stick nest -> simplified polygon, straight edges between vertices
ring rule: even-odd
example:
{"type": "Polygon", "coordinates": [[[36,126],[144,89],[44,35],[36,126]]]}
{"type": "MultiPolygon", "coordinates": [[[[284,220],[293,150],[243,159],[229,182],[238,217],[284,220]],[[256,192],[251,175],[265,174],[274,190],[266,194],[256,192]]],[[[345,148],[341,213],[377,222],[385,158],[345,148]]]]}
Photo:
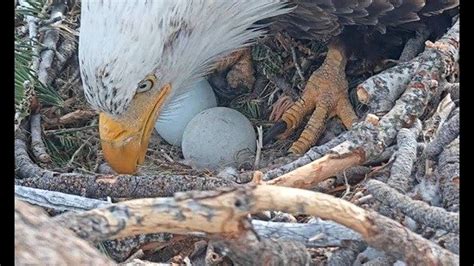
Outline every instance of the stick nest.
{"type": "MultiPolygon", "coordinates": [[[[457,83],[457,71],[444,71],[450,75],[438,79],[440,83],[431,85],[438,88],[434,94],[426,96],[429,101],[411,124],[403,124],[403,130],[394,122],[395,133],[387,130],[385,138],[393,142],[374,157],[369,159],[371,150],[364,150],[362,163],[352,164],[337,173],[332,173],[306,188],[332,195],[368,210],[375,210],[439,244],[445,242],[445,248],[457,253],[456,246],[450,238],[434,230],[455,231],[459,197],[452,195],[459,191],[459,167],[452,159],[459,155],[458,128],[458,104],[456,98],[451,99],[451,94],[458,95],[453,85],[457,83]],[[419,212],[410,207],[410,200],[423,201],[419,212]],[[440,217],[448,217],[453,220],[449,225],[436,224],[440,217]],[[370,178],[385,182],[394,188],[384,188],[384,183],[376,181],[366,183],[370,178]],[[440,208],[433,211],[425,202],[440,208]],[[408,196],[399,196],[400,191],[408,196]],[[402,186],[392,186],[401,182],[402,186]],[[441,191],[441,198],[436,194],[441,191]]],[[[249,118],[255,128],[261,126],[264,131],[276,122],[290,105],[297,100],[309,77],[323,62],[327,49],[325,43],[292,39],[284,34],[275,34],[258,40],[247,52],[249,56],[234,54],[225,59],[229,62],[220,66],[208,78],[218,98],[218,105],[236,109],[249,118]],[[235,81],[236,72],[247,76],[240,81],[235,81]],[[247,74],[249,68],[243,60],[251,59],[252,71],[247,74]]],[[[84,97],[79,73],[77,55],[77,31],[79,27],[79,6],[69,2],[68,11],[61,24],[53,29],[60,32],[56,48],[57,55],[50,71],[50,85],[56,92],[48,96],[56,101],[39,100],[39,104],[32,104],[31,115],[41,114],[40,128],[49,160],[41,160],[36,156],[30,156],[35,164],[46,172],[51,171],[62,174],[77,173],[92,178],[98,174],[113,174],[112,170],[106,166],[101,151],[97,126],[99,117],[88,105],[84,97]]],[[[331,149],[351,139],[339,120],[333,119],[328,122],[324,133],[314,148],[301,158],[288,156],[286,151],[302,130],[295,132],[287,139],[277,141],[263,148],[257,166],[254,159],[239,166],[231,182],[258,182],[254,171],[259,170],[264,173],[263,180],[270,184],[289,181],[284,177],[295,169],[316,162],[320,164],[339,160],[344,163],[350,160],[346,157],[324,157],[331,149]]],[[[379,55],[368,58],[356,53],[351,57],[346,69],[351,102],[359,117],[365,119],[370,124],[383,127],[384,119],[379,120],[383,115],[390,116],[389,110],[370,122],[373,105],[367,98],[378,96],[363,87],[375,83],[363,82],[374,75],[383,78],[385,72],[390,72],[411,36],[405,32],[389,32],[387,36],[397,35],[400,41],[385,45],[379,55]],[[363,92],[365,101],[360,102],[358,96],[363,92]]],[[[214,178],[223,174],[207,170],[196,170],[187,165],[179,148],[169,145],[154,132],[152,136],[144,164],[140,169],[139,176],[174,176],[214,178]]],[[[354,253],[353,257],[367,248],[354,243],[352,247],[338,248],[334,247],[314,248],[309,249],[313,263],[326,263],[329,255],[335,254],[332,259],[336,262],[340,252],[354,253]]],[[[308,223],[314,219],[311,215],[293,215],[274,211],[257,214],[252,217],[270,221],[308,223]]],[[[29,143],[30,135],[36,128],[28,128],[28,118],[22,123],[28,130],[19,129],[19,136],[26,132],[24,143],[29,143]]],[[[29,38],[21,29],[29,26],[21,19],[15,21],[19,38],[29,38]]],[[[18,184],[28,184],[28,169],[18,173],[18,184]]],[[[120,195],[113,199],[118,201],[135,197],[132,195],[120,195]]],[[[98,189],[94,197],[105,199],[98,189]]],[[[200,249],[188,247],[188,255],[200,249]]],[[[392,111],[402,104],[398,102],[391,105],[392,111]]],[[[38,102],[38,94],[32,96],[32,103],[38,102]]],[[[25,162],[24,157],[17,156],[17,162],[25,162]]],[[[71,194],[88,194],[79,190],[71,194]]],[[[182,240],[176,240],[167,246],[172,246],[182,240]]],[[[430,36],[434,42],[440,36],[430,36]]],[[[202,238],[197,237],[193,243],[198,243],[202,238]]],[[[182,262],[177,257],[169,256],[175,260],[182,262]]],[[[101,175],[101,182],[108,182],[101,175]]],[[[175,188],[170,194],[181,190],[175,188]]],[[[166,251],[175,255],[179,252],[166,251]]],[[[363,129],[356,127],[353,132],[363,129]]],[[[364,260],[360,254],[357,259],[364,260]]],[[[394,260],[389,255],[387,260],[394,260]]]]}

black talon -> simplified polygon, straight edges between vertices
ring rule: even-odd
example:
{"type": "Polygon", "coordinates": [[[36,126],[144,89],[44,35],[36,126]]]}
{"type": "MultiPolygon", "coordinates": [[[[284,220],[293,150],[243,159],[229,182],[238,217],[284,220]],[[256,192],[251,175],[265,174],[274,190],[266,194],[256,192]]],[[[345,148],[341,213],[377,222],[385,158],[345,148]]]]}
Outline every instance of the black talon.
{"type": "Polygon", "coordinates": [[[287,128],[287,124],[283,121],[279,121],[271,127],[265,134],[263,138],[263,145],[265,145],[271,142],[275,137],[284,132],[287,128]]]}

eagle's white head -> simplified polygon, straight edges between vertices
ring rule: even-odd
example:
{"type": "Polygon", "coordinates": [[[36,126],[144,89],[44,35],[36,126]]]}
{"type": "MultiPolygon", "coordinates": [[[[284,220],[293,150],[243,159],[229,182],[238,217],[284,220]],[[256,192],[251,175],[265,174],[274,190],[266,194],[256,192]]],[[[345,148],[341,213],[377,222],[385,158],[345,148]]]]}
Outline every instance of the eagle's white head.
{"type": "Polygon", "coordinates": [[[161,108],[185,88],[207,73],[216,59],[241,47],[264,32],[253,24],[260,20],[288,12],[282,1],[262,0],[239,1],[235,0],[83,0],[81,4],[81,21],[79,45],[79,60],[82,79],[86,98],[91,105],[100,112],[99,127],[102,146],[106,160],[118,173],[132,173],[136,171],[137,165],[142,163],[146,152],[150,135],[161,108]]]}

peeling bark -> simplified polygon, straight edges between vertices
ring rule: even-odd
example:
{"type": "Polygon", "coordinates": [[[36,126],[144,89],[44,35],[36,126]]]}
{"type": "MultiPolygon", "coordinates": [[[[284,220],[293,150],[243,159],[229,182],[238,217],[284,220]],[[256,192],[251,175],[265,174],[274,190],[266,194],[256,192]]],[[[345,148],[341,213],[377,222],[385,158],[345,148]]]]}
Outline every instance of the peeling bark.
{"type": "Polygon", "coordinates": [[[352,166],[362,164],[364,156],[357,152],[341,149],[341,151],[337,151],[333,150],[327,155],[306,165],[300,167],[286,174],[265,183],[265,184],[302,188],[309,188],[314,186],[320,182],[352,166]]]}

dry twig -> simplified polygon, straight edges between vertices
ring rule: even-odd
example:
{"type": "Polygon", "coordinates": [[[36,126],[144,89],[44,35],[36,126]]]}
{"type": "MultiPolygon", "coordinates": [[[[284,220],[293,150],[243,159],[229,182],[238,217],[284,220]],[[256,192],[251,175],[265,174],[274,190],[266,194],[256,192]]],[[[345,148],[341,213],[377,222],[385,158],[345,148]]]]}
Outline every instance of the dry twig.
{"type": "Polygon", "coordinates": [[[40,113],[36,113],[31,115],[30,120],[31,142],[31,147],[34,157],[43,163],[47,163],[51,161],[51,156],[47,153],[45,145],[42,139],[41,115],[40,113]]]}
{"type": "Polygon", "coordinates": [[[230,181],[211,177],[207,178],[194,176],[185,176],[161,174],[152,176],[144,176],[122,175],[115,176],[111,175],[88,175],[76,173],[60,173],[44,169],[33,163],[29,157],[26,144],[19,132],[15,141],[15,152],[16,174],[20,179],[15,180],[16,184],[31,187],[54,191],[58,191],[70,194],[82,195],[94,198],[103,198],[108,196],[122,198],[139,198],[161,196],[169,196],[178,191],[197,190],[208,190],[226,186],[231,187],[237,185],[230,181]]]}

